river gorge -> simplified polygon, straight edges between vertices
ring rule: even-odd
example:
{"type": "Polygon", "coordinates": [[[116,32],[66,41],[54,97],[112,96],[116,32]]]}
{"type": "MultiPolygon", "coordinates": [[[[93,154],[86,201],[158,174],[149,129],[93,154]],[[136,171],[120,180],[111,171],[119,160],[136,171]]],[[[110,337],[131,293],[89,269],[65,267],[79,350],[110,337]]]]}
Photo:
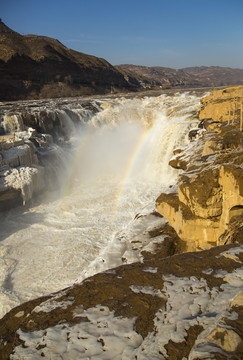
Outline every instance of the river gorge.
{"type": "Polygon", "coordinates": [[[238,93],[242,97],[242,88],[230,89],[209,93],[204,90],[172,92],[151,95],[145,94],[120,96],[116,95],[17,102],[0,104],[2,134],[1,151],[1,232],[0,252],[1,256],[1,294],[0,348],[3,359],[40,359],[44,357],[59,359],[195,359],[236,357],[241,353],[240,322],[242,310],[242,193],[241,189],[242,169],[242,134],[239,130],[240,113],[236,107],[229,113],[229,105],[238,93]]]}

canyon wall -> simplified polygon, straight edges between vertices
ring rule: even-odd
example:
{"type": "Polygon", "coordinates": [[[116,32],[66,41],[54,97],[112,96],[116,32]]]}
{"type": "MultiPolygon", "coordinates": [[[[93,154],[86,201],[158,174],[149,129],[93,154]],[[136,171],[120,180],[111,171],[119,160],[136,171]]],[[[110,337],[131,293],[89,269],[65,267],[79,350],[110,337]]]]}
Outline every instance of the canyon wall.
{"type": "Polygon", "coordinates": [[[185,148],[175,150],[174,155],[170,162],[171,167],[185,170],[178,175],[178,192],[161,194],[155,203],[159,213],[165,217],[186,245],[187,251],[208,249],[214,245],[243,241],[243,173],[242,169],[243,161],[243,133],[240,129],[240,123],[243,99],[243,87],[231,87],[223,90],[214,91],[208,96],[202,99],[202,107],[198,115],[201,122],[198,129],[191,133],[191,141],[185,148]]]}

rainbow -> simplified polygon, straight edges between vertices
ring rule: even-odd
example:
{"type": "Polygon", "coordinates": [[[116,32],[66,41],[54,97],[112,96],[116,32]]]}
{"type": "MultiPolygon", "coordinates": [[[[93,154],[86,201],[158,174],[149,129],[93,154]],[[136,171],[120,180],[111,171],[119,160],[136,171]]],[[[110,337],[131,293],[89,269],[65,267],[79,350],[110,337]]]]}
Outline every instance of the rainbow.
{"type": "Polygon", "coordinates": [[[116,216],[119,210],[120,204],[130,178],[134,170],[143,150],[145,147],[155,127],[151,126],[148,130],[148,128],[144,129],[144,130],[138,139],[131,154],[131,156],[128,161],[124,171],[123,175],[119,184],[117,193],[115,197],[113,210],[114,216],[116,216]]]}
{"type": "MultiPolygon", "coordinates": [[[[149,128],[142,129],[143,130],[135,143],[133,150],[125,167],[121,179],[118,184],[118,189],[115,194],[114,199],[113,205],[111,205],[111,212],[115,217],[119,211],[121,201],[127,185],[136,165],[139,158],[151,135],[154,130],[154,125],[149,128]]],[[[80,137],[79,142],[74,155],[71,163],[62,189],[61,196],[63,197],[67,196],[70,192],[72,188],[75,177],[80,165],[80,159],[85,150],[85,148],[89,141],[93,133],[93,127],[88,125],[83,130],[80,137]]]]}

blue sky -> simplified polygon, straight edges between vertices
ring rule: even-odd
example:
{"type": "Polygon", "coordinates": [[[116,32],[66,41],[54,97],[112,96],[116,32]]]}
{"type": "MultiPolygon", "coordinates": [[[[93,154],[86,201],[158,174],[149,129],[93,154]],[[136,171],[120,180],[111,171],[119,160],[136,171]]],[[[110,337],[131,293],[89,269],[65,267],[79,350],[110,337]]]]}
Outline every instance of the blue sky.
{"type": "Polygon", "coordinates": [[[4,0],[0,0],[0,16],[7,26],[22,34],[34,34],[50,36],[58,39],[67,47],[89,54],[104,58],[114,65],[119,64],[134,64],[150,66],[163,66],[177,68],[206,65],[204,66],[216,65],[243,68],[243,0],[122,0],[4,0]]]}

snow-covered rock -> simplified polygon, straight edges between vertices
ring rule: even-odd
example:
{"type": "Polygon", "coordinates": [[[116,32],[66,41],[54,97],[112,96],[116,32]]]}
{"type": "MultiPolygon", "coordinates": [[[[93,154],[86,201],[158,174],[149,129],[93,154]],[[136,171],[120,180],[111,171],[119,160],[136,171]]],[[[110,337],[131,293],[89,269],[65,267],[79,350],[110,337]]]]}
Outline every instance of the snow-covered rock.
{"type": "Polygon", "coordinates": [[[0,345],[1,359],[21,360],[46,358],[51,359],[137,359],[141,360],[150,359],[203,359],[207,358],[222,359],[230,358],[235,359],[242,357],[242,342],[240,326],[242,311],[243,274],[242,270],[243,250],[242,245],[227,245],[200,252],[182,254],[162,259],[155,254],[152,260],[122,266],[96,275],[60,292],[22,304],[9,312],[0,321],[0,345]]]}

